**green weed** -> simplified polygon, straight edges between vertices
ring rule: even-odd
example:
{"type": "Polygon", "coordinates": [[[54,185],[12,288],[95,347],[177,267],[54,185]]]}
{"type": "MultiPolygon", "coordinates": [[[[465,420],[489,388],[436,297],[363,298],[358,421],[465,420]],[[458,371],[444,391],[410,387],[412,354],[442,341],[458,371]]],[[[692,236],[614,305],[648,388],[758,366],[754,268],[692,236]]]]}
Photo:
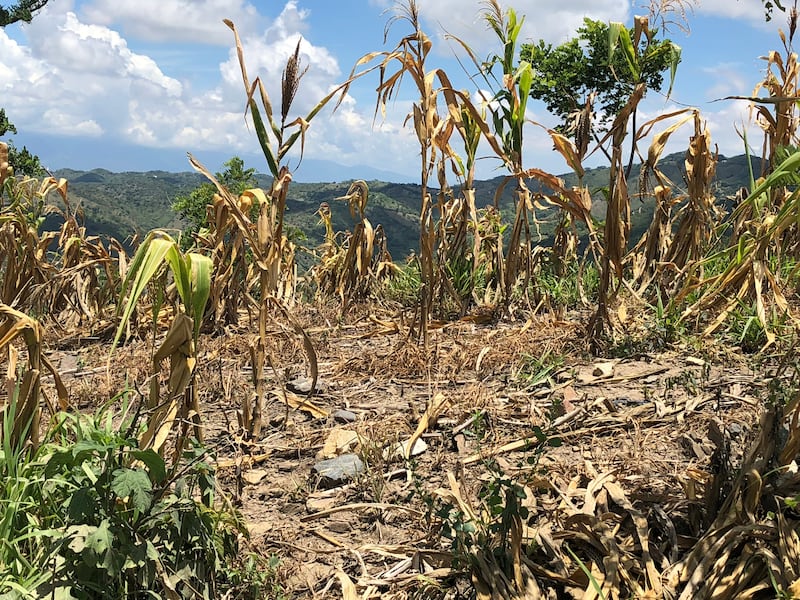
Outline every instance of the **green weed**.
{"type": "Polygon", "coordinates": [[[166,597],[219,597],[236,584],[228,566],[238,552],[238,537],[247,533],[239,516],[224,500],[216,497],[216,479],[208,450],[198,445],[191,446],[171,469],[154,449],[140,450],[135,435],[140,428],[139,415],[130,413],[127,394],[123,394],[120,414],[105,408],[92,416],[58,413],[42,446],[34,453],[10,448],[4,435],[2,466],[5,484],[0,491],[0,515],[3,539],[0,569],[0,593],[16,597],[95,598],[166,597]]]}

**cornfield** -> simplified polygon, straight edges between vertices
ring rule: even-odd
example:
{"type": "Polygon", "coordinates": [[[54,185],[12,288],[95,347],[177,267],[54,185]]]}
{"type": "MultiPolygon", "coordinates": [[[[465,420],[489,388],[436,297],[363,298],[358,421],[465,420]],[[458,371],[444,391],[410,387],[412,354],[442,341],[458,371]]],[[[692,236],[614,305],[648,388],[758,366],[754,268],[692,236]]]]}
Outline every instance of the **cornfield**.
{"type": "MultiPolygon", "coordinates": [[[[344,598],[448,596],[448,586],[468,584],[476,598],[685,598],[800,597],[800,480],[800,386],[792,356],[799,323],[800,207],[797,56],[792,49],[796,10],[781,52],[768,53],[764,81],[729,102],[747,102],[763,135],[761,170],[734,199],[714,196],[718,154],[700,109],[686,108],[637,123],[647,84],[635,83],[619,113],[601,124],[591,94],[578,104],[567,129],[547,129],[528,120],[534,66],[518,59],[522,15],[488,0],[481,15],[502,49],[484,62],[462,40],[452,40],[481,78],[484,100],[454,87],[449,73],[429,65],[435,57],[415,0],[406,0],[387,24],[386,35],[407,27],[390,50],[370,52],[358,60],[348,78],[302,117],[291,114],[305,72],[299,41],[282,74],[280,103],[274,105],[261,78],[250,79],[239,32],[228,19],[242,75],[244,116],[251,122],[272,178],[269,188],[233,193],[191,154],[188,160],[216,189],[205,224],[187,252],[165,231],[151,231],[129,257],[121,243],[89,235],[64,180],[16,177],[5,144],[0,145],[0,345],[7,378],[0,400],[0,430],[5,447],[36,449],[59,413],[78,411],[74,393],[49,357],[48,343],[75,333],[105,341],[107,381],[121,380],[115,364],[138,348],[140,361],[126,373],[137,392],[141,426],[129,434],[141,456],[161,455],[174,470],[193,446],[214,443],[234,458],[216,464],[233,468],[236,502],[240,501],[249,468],[319,448],[320,456],[358,446],[368,469],[387,469],[348,484],[369,499],[350,503],[351,511],[396,509],[380,498],[398,472],[406,479],[397,496],[423,500],[405,512],[426,527],[412,552],[385,544],[358,547],[359,576],[337,567],[321,594],[338,585],[344,598]],[[653,351],[722,339],[748,316],[740,337],[757,330],[761,355],[770,361],[769,400],[759,403],[759,421],[734,463],[730,436],[721,424],[722,387],[714,391],[718,414],[708,422],[705,466],[687,468],[680,502],[651,505],[622,486],[624,468],[598,470],[586,459],[583,473],[569,480],[539,467],[564,437],[602,436],[616,428],[674,416],[676,427],[701,409],[669,406],[668,389],[644,392],[655,413],[621,409],[605,396],[583,409],[574,373],[554,358],[564,343],[529,336],[568,321],[584,353],[600,360],[593,383],[610,382],[621,351],[644,339],[653,351]],[[419,244],[412,263],[400,266],[386,249],[392,232],[370,218],[370,186],[362,180],[318,207],[325,242],[313,250],[300,248],[287,234],[286,210],[294,179],[287,158],[328,104],[343,100],[353,82],[377,74],[376,119],[409,82],[417,97],[407,118],[420,152],[419,244]],[[325,378],[355,374],[351,384],[363,390],[387,373],[401,399],[414,378],[427,386],[424,407],[393,418],[381,443],[365,427],[331,426],[333,448],[309,430],[336,419],[325,378]],[[450,422],[457,463],[426,490],[414,471],[417,443],[442,444],[441,422],[450,422]],[[574,184],[532,165],[523,142],[532,134],[544,135],[574,173],[574,184]],[[477,197],[474,167],[482,150],[490,153],[506,171],[493,197],[477,197]],[[662,154],[686,135],[682,181],[671,181],[660,166],[662,154]],[[587,156],[606,156],[609,180],[599,194],[585,184],[587,156]],[[639,239],[632,239],[632,203],[636,198],[653,206],[652,220],[639,239]],[[360,551],[404,560],[397,572],[371,575],[360,551]],[[475,389],[463,407],[452,401],[466,371],[474,374],[475,389]],[[351,231],[335,231],[331,208],[346,202],[351,231]],[[329,358],[334,338],[353,351],[339,365],[329,358]],[[206,405],[221,398],[229,412],[212,423],[206,405]],[[546,384],[553,400],[546,412],[537,405],[537,388],[546,384]],[[385,295],[404,286],[412,300],[391,304],[385,295]],[[43,231],[44,215],[58,213],[59,230],[43,231]],[[514,441],[500,439],[501,424],[522,430],[514,441]],[[486,333],[479,346],[470,346],[465,331],[486,333]],[[305,274],[298,264],[301,251],[315,261],[305,274]],[[513,198],[512,210],[500,208],[507,187],[513,198]],[[633,157],[641,158],[636,190],[632,174],[633,157]],[[284,446],[262,451],[272,437],[284,439],[284,446]],[[516,452],[524,457],[516,467],[502,456],[516,452]],[[517,394],[507,390],[526,372],[517,394]],[[544,223],[551,225],[549,239],[538,234],[544,223]],[[471,479],[470,465],[485,471],[471,479]],[[606,421],[590,411],[606,410],[606,421]]],[[[661,2],[629,29],[614,25],[608,47],[623,49],[633,72],[642,67],[655,23],[686,19],[684,3],[661,2]]],[[[303,523],[338,512],[323,502],[303,523]]],[[[340,550],[347,543],[317,529],[318,536],[340,550]]],[[[315,489],[303,491],[307,498],[329,500],[315,489]]]]}

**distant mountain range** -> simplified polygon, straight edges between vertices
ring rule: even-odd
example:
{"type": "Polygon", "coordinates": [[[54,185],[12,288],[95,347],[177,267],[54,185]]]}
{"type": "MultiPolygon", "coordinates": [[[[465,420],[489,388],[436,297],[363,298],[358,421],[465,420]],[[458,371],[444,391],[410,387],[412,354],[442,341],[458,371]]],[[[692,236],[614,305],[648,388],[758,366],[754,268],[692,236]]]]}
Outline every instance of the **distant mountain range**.
{"type": "MultiPolygon", "coordinates": [[[[122,242],[138,231],[141,235],[154,228],[179,229],[184,225],[170,208],[176,196],[187,193],[205,180],[196,172],[149,171],[145,172],[114,172],[102,169],[87,171],[62,169],[55,172],[54,176],[68,178],[70,203],[82,209],[87,229],[90,233],[114,237],[122,242]]],[[[362,169],[358,171],[361,178],[375,176],[369,182],[370,196],[366,213],[373,225],[382,224],[387,233],[389,249],[396,261],[418,247],[418,215],[420,199],[420,186],[412,183],[388,183],[379,179],[380,172],[368,174],[362,169]]],[[[321,243],[324,231],[315,212],[323,201],[332,207],[334,227],[338,230],[352,229],[353,223],[345,202],[334,200],[347,192],[351,178],[341,176],[343,172],[319,170],[315,173],[327,173],[330,183],[313,183],[293,182],[288,195],[286,219],[289,224],[302,230],[307,237],[306,246],[314,247],[321,243]]],[[[749,171],[745,155],[730,158],[720,157],[714,186],[716,197],[721,201],[735,193],[738,189],[749,185],[749,171]]],[[[662,158],[658,166],[680,190],[684,186],[684,153],[677,153],[662,158]]],[[[633,217],[631,240],[636,240],[646,230],[652,215],[652,204],[634,199],[632,203],[633,217]]],[[[491,204],[502,177],[475,183],[478,208],[491,204]]],[[[584,182],[594,193],[608,185],[608,168],[587,169],[584,182]]],[[[507,220],[513,218],[513,185],[508,185],[500,201],[500,210],[507,220]]],[[[539,230],[545,239],[552,230],[557,211],[552,209],[536,215],[543,223],[539,230]]],[[[601,193],[596,193],[592,214],[601,219],[606,209],[601,193]]],[[[630,180],[630,190],[638,190],[639,165],[634,165],[630,180]]],[[[268,189],[271,179],[259,174],[259,184],[268,189]]],[[[575,176],[562,174],[568,185],[576,184],[575,176]]],[[[759,170],[758,159],[752,159],[755,173],[759,170]]]]}

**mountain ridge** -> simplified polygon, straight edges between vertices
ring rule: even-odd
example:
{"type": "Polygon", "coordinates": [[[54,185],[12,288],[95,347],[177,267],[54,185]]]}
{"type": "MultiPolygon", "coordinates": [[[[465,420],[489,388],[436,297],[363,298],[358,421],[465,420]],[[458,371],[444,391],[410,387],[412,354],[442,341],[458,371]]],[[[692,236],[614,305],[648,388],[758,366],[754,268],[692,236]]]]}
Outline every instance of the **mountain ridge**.
{"type": "MultiPolygon", "coordinates": [[[[58,169],[53,176],[66,178],[69,182],[71,205],[82,209],[89,234],[111,236],[123,242],[135,233],[142,235],[152,229],[180,230],[185,225],[170,207],[176,196],[187,193],[206,180],[202,175],[193,171],[172,172],[163,170],[114,172],[103,168],[88,170],[58,169]]],[[[372,179],[367,181],[371,192],[366,211],[367,217],[374,226],[382,224],[387,234],[389,250],[396,259],[400,259],[418,247],[418,210],[421,191],[419,184],[389,182],[372,179]]],[[[336,231],[352,229],[354,224],[346,204],[335,199],[346,194],[352,179],[311,183],[294,181],[290,187],[287,202],[286,223],[303,231],[308,238],[306,245],[312,248],[321,243],[325,230],[315,213],[321,203],[326,202],[331,206],[336,231]]],[[[745,155],[719,158],[714,186],[718,200],[723,200],[749,184],[749,172],[745,155]]],[[[608,167],[587,168],[583,181],[594,195],[593,216],[603,218],[605,209],[601,194],[596,190],[608,185],[608,167]]],[[[658,166],[677,188],[682,188],[685,153],[675,153],[662,158],[658,166]]],[[[633,198],[631,203],[635,211],[630,239],[636,240],[649,224],[653,205],[633,198]]],[[[495,192],[504,176],[475,182],[477,203],[479,208],[493,203],[495,192]]],[[[507,218],[513,217],[513,185],[508,185],[499,201],[500,212],[507,218]]],[[[542,235],[546,237],[553,228],[547,226],[549,216],[557,213],[554,209],[537,215],[543,219],[542,235]]],[[[632,170],[629,184],[630,190],[637,190],[640,165],[636,163],[632,170]]],[[[272,179],[265,174],[257,174],[258,185],[267,189],[272,179]]],[[[577,185],[578,181],[574,174],[561,174],[567,186],[577,185]]],[[[750,158],[757,174],[761,159],[750,158]]],[[[532,191],[539,190],[531,183],[532,191]]]]}

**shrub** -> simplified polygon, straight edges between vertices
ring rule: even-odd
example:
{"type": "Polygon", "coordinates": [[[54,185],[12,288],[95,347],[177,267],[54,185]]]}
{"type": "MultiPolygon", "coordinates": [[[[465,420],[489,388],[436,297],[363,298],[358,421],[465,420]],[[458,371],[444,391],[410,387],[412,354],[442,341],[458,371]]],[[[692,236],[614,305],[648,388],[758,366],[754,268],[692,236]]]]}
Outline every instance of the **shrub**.
{"type": "Polygon", "coordinates": [[[169,470],[163,457],[151,449],[139,450],[135,435],[139,426],[138,414],[130,417],[126,394],[121,415],[104,408],[93,416],[59,413],[41,448],[33,453],[4,446],[1,466],[6,484],[1,490],[0,511],[5,542],[0,570],[0,595],[15,597],[94,598],[210,598],[219,597],[231,584],[230,567],[238,552],[238,536],[247,532],[236,511],[215,496],[215,475],[208,450],[196,443],[169,470]]]}

